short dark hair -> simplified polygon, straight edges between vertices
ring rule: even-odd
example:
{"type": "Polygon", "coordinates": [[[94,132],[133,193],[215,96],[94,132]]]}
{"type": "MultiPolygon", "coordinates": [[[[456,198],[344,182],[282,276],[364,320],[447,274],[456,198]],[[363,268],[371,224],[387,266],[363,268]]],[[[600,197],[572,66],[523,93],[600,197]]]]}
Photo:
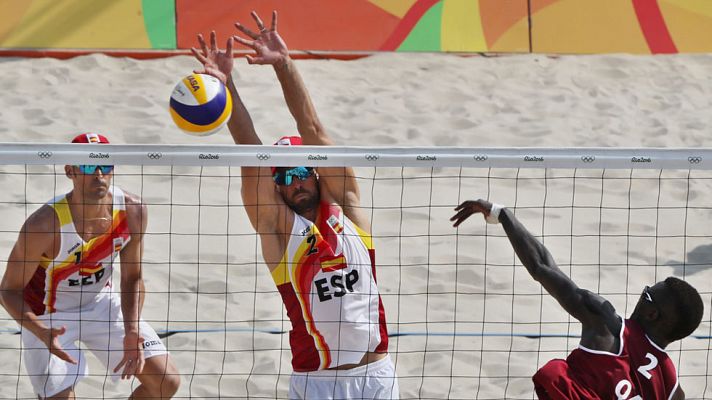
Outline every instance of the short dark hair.
{"type": "Polygon", "coordinates": [[[668,337],[669,341],[675,341],[686,337],[693,333],[700,323],[703,315],[704,306],[701,297],[695,288],[688,283],[680,279],[673,277],[667,277],[664,282],[672,297],[677,313],[678,320],[668,337]]]}

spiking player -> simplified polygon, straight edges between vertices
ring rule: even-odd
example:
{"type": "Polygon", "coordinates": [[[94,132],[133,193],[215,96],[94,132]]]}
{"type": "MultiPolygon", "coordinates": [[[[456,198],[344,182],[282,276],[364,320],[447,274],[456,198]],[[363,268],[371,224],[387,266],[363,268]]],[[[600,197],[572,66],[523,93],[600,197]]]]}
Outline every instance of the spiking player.
{"type": "Polygon", "coordinates": [[[644,400],[663,399],[684,399],[684,393],[678,382],[674,364],[664,350],[667,345],[690,335],[700,324],[703,312],[703,303],[697,291],[685,281],[671,277],[650,287],[646,285],[629,320],[620,317],[610,302],[598,295],[579,287],[558,268],[550,253],[516,218],[507,208],[483,200],[462,202],[456,209],[457,213],[451,219],[456,227],[473,214],[482,213],[488,223],[501,223],[518,257],[527,270],[568,313],[583,324],[579,347],[571,352],[567,359],[554,359],[545,364],[533,377],[536,393],[540,399],[595,399],[644,400]]]}

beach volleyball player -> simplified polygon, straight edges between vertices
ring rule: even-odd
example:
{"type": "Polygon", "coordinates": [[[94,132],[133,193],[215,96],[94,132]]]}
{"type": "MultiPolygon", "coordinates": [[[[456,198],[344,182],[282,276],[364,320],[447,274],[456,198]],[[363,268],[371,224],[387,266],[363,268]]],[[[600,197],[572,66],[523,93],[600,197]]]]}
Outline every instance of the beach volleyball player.
{"type": "Polygon", "coordinates": [[[697,291],[685,281],[670,277],[650,287],[645,286],[633,312],[628,320],[620,317],[610,302],[598,295],[579,287],[558,268],[550,253],[516,218],[513,213],[499,205],[482,200],[464,202],[456,208],[457,213],[451,219],[456,227],[473,214],[482,213],[488,223],[501,223],[518,257],[527,270],[568,313],[582,323],[581,344],[565,359],[554,359],[545,364],[533,377],[536,393],[540,399],[626,399],[631,400],[684,399],[684,393],[678,382],[674,364],[664,349],[670,343],[690,335],[700,324],[703,312],[703,303],[697,291]]]}
{"type": "MultiPolygon", "coordinates": [[[[290,382],[290,398],[323,399],[385,399],[398,398],[398,385],[393,364],[387,352],[388,338],[383,308],[376,283],[374,253],[369,221],[360,208],[359,188],[352,168],[293,166],[277,166],[273,168],[242,167],[242,196],[249,219],[260,237],[263,256],[280,293],[292,325],[290,333],[293,373],[290,382]]],[[[228,126],[234,140],[238,144],[262,144],[231,77],[233,62],[232,45],[235,40],[255,50],[257,54],[247,57],[249,64],[268,64],[274,67],[290,112],[295,119],[300,136],[284,137],[278,141],[278,145],[331,145],[332,141],[319,120],[309,95],[282,39],[276,31],[277,15],[273,13],[271,27],[266,28],[254,12],[258,33],[236,23],[236,27],[250,39],[236,37],[228,39],[225,52],[217,49],[215,33],[211,33],[210,48],[199,35],[201,51],[193,49],[194,56],[204,65],[204,71],[195,72],[212,74],[227,84],[233,99],[233,111],[228,126]]]]}
{"type": "MultiPolygon", "coordinates": [[[[5,309],[21,326],[25,366],[36,394],[41,398],[73,399],[75,383],[88,374],[87,361],[75,342],[80,342],[97,357],[111,372],[114,380],[136,377],[141,383],[131,394],[132,398],[171,398],[180,386],[178,373],[164,345],[155,332],[140,316],[144,298],[141,261],[147,217],[147,210],[138,197],[112,185],[113,165],[67,165],[64,172],[74,185],[70,192],[55,198],[35,211],[25,222],[10,255],[0,287],[0,299],[5,309]],[[120,258],[120,286],[118,294],[111,276],[116,258],[120,258]]],[[[109,142],[105,136],[87,132],[74,138],[73,143],[101,144],[109,142]]]]}

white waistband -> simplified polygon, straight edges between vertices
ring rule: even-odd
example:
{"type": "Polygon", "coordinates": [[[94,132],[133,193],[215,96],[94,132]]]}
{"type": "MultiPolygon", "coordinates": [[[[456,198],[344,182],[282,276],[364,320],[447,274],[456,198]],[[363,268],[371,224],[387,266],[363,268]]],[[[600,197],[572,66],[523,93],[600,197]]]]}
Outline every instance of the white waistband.
{"type": "Polygon", "coordinates": [[[292,376],[326,377],[344,376],[364,376],[373,373],[391,365],[392,363],[389,353],[386,357],[371,363],[350,369],[337,370],[331,369],[306,372],[293,372],[292,376]]]}

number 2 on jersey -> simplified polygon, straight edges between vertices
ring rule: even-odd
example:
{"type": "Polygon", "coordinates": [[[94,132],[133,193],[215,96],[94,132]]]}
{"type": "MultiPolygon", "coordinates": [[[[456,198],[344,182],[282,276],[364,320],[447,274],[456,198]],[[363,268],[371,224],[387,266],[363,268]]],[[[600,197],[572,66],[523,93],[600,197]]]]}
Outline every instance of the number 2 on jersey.
{"type": "MultiPolygon", "coordinates": [[[[637,395],[634,397],[629,398],[632,389],[632,385],[630,381],[623,379],[617,383],[615,390],[617,400],[643,400],[641,396],[637,395]]],[[[658,363],[658,359],[650,353],[646,353],[646,357],[649,361],[649,363],[645,365],[638,367],[637,371],[648,380],[652,380],[652,375],[649,371],[657,367],[658,363]]]]}

